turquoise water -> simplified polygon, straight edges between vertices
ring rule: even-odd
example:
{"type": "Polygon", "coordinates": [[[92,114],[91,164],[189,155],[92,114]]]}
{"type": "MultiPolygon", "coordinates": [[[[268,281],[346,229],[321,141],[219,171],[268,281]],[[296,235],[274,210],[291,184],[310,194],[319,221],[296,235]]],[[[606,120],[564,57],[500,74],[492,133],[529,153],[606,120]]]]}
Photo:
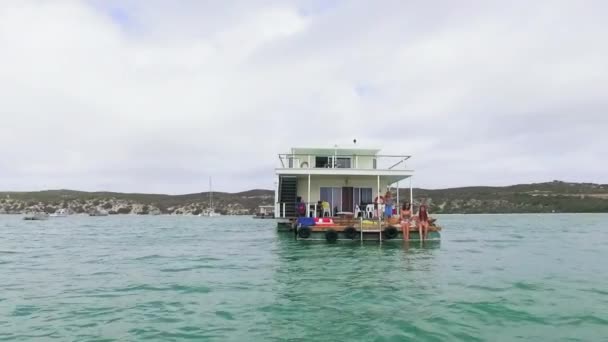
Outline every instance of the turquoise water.
{"type": "Polygon", "coordinates": [[[438,218],[445,228],[441,243],[422,244],[384,243],[342,243],[331,245],[322,242],[294,241],[290,233],[276,233],[274,221],[235,217],[210,218],[188,217],[74,217],[28,222],[17,216],[0,216],[0,341],[170,341],[193,340],[230,341],[274,340],[425,341],[508,341],[515,340],[552,341],[608,341],[608,214],[557,215],[451,215],[438,218]]]}

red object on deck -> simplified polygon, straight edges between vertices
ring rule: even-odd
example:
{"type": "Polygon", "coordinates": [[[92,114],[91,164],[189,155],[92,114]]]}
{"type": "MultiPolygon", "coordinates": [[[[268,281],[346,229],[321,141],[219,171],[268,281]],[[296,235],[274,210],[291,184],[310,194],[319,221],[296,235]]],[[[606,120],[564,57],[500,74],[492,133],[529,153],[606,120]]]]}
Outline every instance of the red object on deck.
{"type": "Polygon", "coordinates": [[[328,217],[318,217],[320,218],[315,218],[315,225],[319,226],[328,225],[334,225],[333,219],[328,217]]]}

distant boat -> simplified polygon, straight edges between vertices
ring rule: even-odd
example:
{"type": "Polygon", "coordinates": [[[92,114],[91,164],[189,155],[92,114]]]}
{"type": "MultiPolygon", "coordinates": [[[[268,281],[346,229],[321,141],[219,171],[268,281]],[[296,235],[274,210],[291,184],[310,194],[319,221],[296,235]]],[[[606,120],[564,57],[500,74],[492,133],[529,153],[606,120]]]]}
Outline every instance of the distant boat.
{"type": "Polygon", "coordinates": [[[252,218],[261,219],[275,218],[274,211],[274,205],[260,205],[262,206],[258,206],[259,210],[252,218]]]}
{"type": "Polygon", "coordinates": [[[209,209],[208,209],[204,211],[200,214],[197,216],[206,217],[213,217],[222,216],[221,214],[216,212],[214,207],[213,204],[213,200],[212,193],[213,195],[212,186],[212,181],[210,176],[209,181],[209,209]]]}
{"type": "Polygon", "coordinates": [[[107,216],[109,215],[107,211],[103,210],[95,210],[90,212],[89,211],[89,216],[107,216]]]}
{"type": "Polygon", "coordinates": [[[41,212],[34,212],[36,213],[31,213],[27,214],[22,218],[25,220],[46,220],[50,217],[49,216],[47,213],[41,212]]]}
{"type": "Polygon", "coordinates": [[[49,217],[67,217],[69,215],[67,210],[65,209],[61,209],[59,210],[58,210],[54,213],[50,214],[49,217]]]}
{"type": "Polygon", "coordinates": [[[203,217],[204,216],[209,217],[213,217],[222,216],[222,214],[218,213],[211,209],[212,210],[208,210],[198,215],[199,216],[203,217]]]}

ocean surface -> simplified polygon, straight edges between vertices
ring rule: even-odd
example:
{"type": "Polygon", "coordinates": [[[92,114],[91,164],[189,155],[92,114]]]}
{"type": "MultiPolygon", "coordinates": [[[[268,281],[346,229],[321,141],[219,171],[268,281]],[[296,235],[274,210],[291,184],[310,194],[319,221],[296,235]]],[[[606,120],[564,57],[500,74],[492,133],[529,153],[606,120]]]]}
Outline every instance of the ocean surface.
{"type": "Polygon", "coordinates": [[[438,215],[444,229],[441,243],[336,243],[295,241],[290,233],[277,233],[274,220],[256,220],[246,217],[213,218],[156,216],[67,217],[40,221],[22,221],[20,216],[0,216],[0,341],[284,341],[460,341],[608,341],[608,214],[548,214],[540,215],[438,215]]]}

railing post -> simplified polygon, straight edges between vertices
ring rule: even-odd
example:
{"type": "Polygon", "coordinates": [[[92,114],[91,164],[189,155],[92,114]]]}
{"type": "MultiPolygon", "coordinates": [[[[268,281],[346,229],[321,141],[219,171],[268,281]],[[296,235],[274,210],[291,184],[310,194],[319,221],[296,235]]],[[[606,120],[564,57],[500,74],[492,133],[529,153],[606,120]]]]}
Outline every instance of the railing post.
{"type": "Polygon", "coordinates": [[[382,240],[382,220],[381,215],[378,215],[378,222],[379,238],[380,243],[382,240]]]}
{"type": "Polygon", "coordinates": [[[363,217],[361,217],[360,220],[360,240],[362,243],[363,239],[363,217]]]}
{"type": "Polygon", "coordinates": [[[282,217],[284,218],[286,217],[285,208],[286,203],[284,201],[282,204],[282,209],[283,213],[282,217]]]}

